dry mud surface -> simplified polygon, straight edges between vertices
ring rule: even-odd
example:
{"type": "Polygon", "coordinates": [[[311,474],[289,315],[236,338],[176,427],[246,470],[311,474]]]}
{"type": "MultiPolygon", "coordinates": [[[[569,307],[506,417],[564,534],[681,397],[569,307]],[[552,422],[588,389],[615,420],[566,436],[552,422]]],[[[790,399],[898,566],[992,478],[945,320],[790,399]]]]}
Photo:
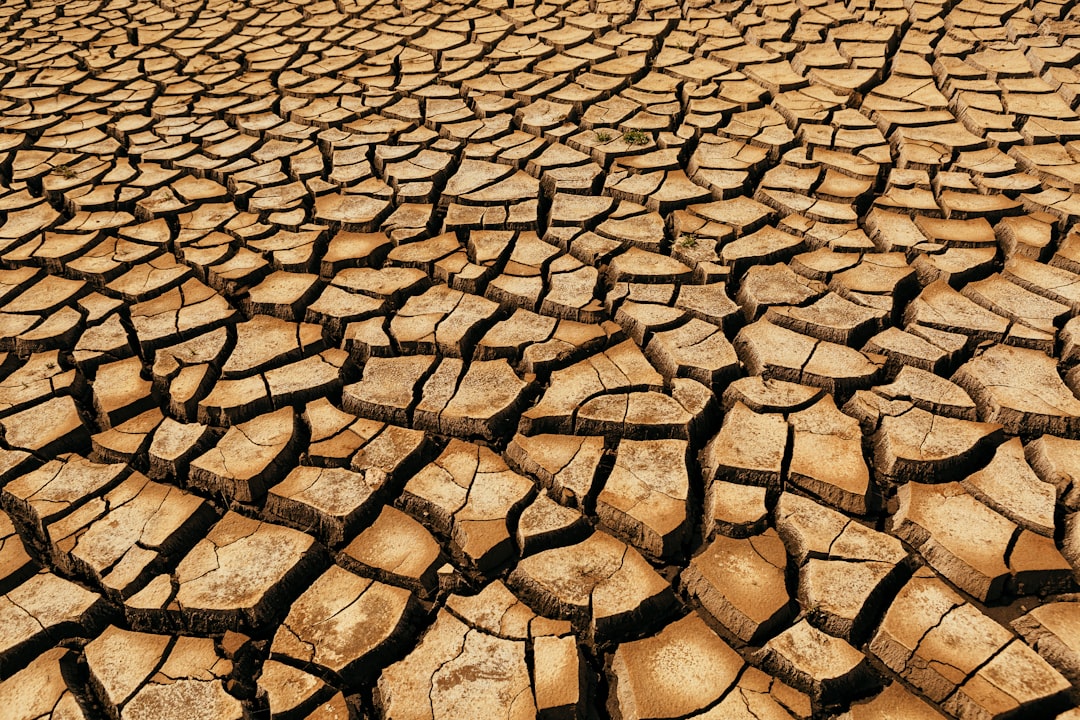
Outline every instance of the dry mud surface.
{"type": "Polygon", "coordinates": [[[0,716],[7,720],[393,719],[398,720],[885,720],[1080,719],[1080,193],[1080,9],[1071,1],[820,0],[567,0],[560,2],[104,0],[0,5],[0,716]]]}

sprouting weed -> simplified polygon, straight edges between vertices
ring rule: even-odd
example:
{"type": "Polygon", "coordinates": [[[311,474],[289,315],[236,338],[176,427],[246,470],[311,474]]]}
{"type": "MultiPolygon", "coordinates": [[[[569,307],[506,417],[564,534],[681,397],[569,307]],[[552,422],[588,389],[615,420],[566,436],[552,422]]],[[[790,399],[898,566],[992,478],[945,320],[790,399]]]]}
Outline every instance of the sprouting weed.
{"type": "Polygon", "coordinates": [[[693,248],[697,246],[698,242],[698,236],[694,233],[683,233],[680,238],[679,243],[680,246],[686,248],[693,248]]]}
{"type": "Polygon", "coordinates": [[[70,179],[77,177],[76,171],[66,164],[62,164],[54,167],[53,170],[62,176],[63,178],[70,179]]]}
{"type": "Polygon", "coordinates": [[[609,142],[613,138],[612,134],[608,131],[604,130],[597,130],[594,131],[596,139],[601,143],[605,143],[609,142]]]}
{"type": "Polygon", "coordinates": [[[638,130],[629,130],[623,133],[622,140],[629,145],[645,145],[649,143],[650,139],[650,135],[644,131],[638,130]]]}

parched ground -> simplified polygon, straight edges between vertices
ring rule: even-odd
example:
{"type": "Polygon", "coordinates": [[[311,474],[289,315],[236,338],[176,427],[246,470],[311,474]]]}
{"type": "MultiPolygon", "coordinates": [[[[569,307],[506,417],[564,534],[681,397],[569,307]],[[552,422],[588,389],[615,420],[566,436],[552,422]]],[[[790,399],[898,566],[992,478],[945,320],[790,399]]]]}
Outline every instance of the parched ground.
{"type": "Polygon", "coordinates": [[[774,0],[577,0],[530,2],[118,0],[8,3],[0,7],[0,716],[6,720],[358,720],[889,720],[1080,719],[1080,116],[1080,9],[1072,1],[774,0]]]}

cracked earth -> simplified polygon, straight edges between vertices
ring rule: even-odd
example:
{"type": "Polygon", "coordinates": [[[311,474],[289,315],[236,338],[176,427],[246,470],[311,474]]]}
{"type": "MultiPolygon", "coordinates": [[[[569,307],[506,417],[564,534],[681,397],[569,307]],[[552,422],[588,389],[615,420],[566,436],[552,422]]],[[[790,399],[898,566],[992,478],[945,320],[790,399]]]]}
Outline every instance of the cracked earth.
{"type": "Polygon", "coordinates": [[[1072,0],[731,0],[457,0],[194,0],[7,1],[0,6],[0,715],[7,720],[938,720],[1080,719],[1080,7],[1072,0]]]}

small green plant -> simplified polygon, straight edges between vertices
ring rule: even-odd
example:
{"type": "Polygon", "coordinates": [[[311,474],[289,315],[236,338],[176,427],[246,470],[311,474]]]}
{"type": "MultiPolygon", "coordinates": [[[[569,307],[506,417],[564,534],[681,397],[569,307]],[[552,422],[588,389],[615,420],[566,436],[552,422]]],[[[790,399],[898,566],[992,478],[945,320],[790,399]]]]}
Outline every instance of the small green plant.
{"type": "Polygon", "coordinates": [[[680,238],[679,245],[685,248],[695,248],[698,244],[698,236],[694,233],[683,233],[680,238]]]}
{"type": "Polygon", "coordinates": [[[640,130],[629,130],[623,133],[622,140],[629,145],[647,145],[651,139],[649,134],[640,130]]]}
{"type": "Polygon", "coordinates": [[[610,141],[613,137],[610,131],[604,130],[596,130],[594,132],[597,140],[602,143],[606,143],[610,141]]]}
{"type": "Polygon", "coordinates": [[[54,171],[61,175],[63,178],[70,179],[77,177],[76,171],[68,165],[63,164],[53,167],[54,171]]]}

